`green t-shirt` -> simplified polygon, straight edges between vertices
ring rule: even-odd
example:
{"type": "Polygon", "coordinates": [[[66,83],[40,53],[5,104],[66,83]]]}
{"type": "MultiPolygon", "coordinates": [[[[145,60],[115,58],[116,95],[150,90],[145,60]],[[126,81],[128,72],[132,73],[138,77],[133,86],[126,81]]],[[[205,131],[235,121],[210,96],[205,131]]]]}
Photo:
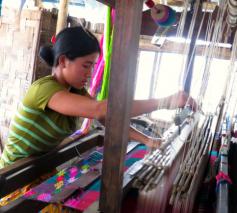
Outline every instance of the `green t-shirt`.
{"type": "MultiPolygon", "coordinates": [[[[10,129],[8,138],[5,144],[3,152],[0,161],[0,168],[13,163],[18,159],[46,152],[54,148],[66,137],[73,133],[78,128],[77,123],[78,119],[75,117],[63,115],[48,108],[47,105],[51,97],[57,92],[66,89],[63,85],[59,84],[52,76],[46,76],[34,82],[27,92],[22,102],[19,106],[16,114],[10,125],[10,129]]],[[[86,91],[85,89],[79,90],[74,89],[70,92],[85,95],[86,91]]]]}

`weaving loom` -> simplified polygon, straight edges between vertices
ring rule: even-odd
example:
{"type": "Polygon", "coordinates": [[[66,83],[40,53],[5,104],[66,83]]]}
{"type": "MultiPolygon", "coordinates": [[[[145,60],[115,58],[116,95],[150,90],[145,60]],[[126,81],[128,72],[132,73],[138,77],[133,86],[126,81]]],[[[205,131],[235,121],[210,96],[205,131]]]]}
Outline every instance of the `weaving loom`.
{"type": "MultiPolygon", "coordinates": [[[[10,212],[15,211],[21,209],[21,211],[26,211],[30,209],[30,211],[35,212],[41,210],[45,206],[50,203],[59,203],[66,208],[75,209],[81,212],[85,210],[91,205],[99,199],[100,182],[99,178],[101,174],[101,164],[103,149],[98,147],[97,151],[92,152],[86,157],[78,163],[71,167],[60,171],[54,176],[53,176],[41,184],[29,190],[24,196],[24,197],[12,202],[12,203],[7,206],[0,209],[1,212],[10,212]],[[42,201],[41,205],[37,206],[38,201],[42,201]],[[90,171],[86,171],[86,167],[88,167],[90,171]],[[30,203],[30,205],[26,205],[26,203],[30,203]]],[[[124,172],[132,165],[137,161],[141,160],[147,152],[146,146],[133,142],[128,147],[128,152],[125,163],[124,172]]],[[[130,181],[125,184],[124,188],[126,188],[130,181]]]]}
{"type": "MultiPolygon", "coordinates": [[[[228,213],[237,209],[235,202],[236,193],[236,172],[233,168],[229,169],[228,164],[235,168],[236,154],[236,141],[232,137],[237,135],[237,125],[232,131],[235,109],[230,109],[230,98],[237,102],[237,97],[231,96],[235,89],[236,71],[237,33],[235,33],[232,45],[230,64],[223,91],[217,109],[204,113],[201,108],[194,112],[188,105],[183,109],[178,109],[171,127],[165,126],[165,132],[161,132],[157,123],[149,123],[145,120],[135,118],[131,120],[135,128],[154,139],[158,137],[163,139],[161,146],[154,150],[149,150],[143,145],[136,143],[129,143],[124,163],[122,213],[174,213],[209,212],[228,213]],[[233,196],[231,199],[229,190],[233,196]]],[[[77,160],[70,166],[62,169],[43,182],[32,188],[22,197],[1,208],[0,212],[44,212],[44,207],[51,204],[66,212],[85,212],[89,210],[96,212],[99,208],[99,199],[102,204],[107,202],[101,196],[100,188],[104,186],[101,173],[103,154],[102,144],[104,140],[104,133],[98,130],[67,145],[63,144],[56,149],[41,157],[22,160],[11,166],[0,171],[0,198],[29,183],[41,175],[51,171],[58,166],[75,157],[77,160]]],[[[209,44],[203,48],[202,55],[206,60],[201,70],[201,85],[198,89],[197,104],[203,107],[209,81],[211,64],[215,56],[224,57],[225,50],[220,50],[219,44],[223,41],[227,43],[230,38],[230,34],[234,32],[231,28],[236,26],[236,2],[231,0],[221,1],[218,9],[210,15],[202,11],[208,9],[202,7],[202,1],[197,0],[192,2],[184,1],[184,7],[179,18],[176,34],[176,38],[183,37],[187,18],[190,21],[183,46],[177,51],[183,54],[183,64],[180,72],[179,87],[190,93],[193,66],[197,47],[196,41],[201,38],[201,32],[205,32],[204,41],[209,44]],[[223,36],[221,31],[227,31],[223,36]],[[208,24],[204,26],[205,19],[208,24]],[[226,18],[227,24],[223,23],[226,18]]],[[[111,58],[112,47],[117,50],[120,46],[128,48],[117,41],[113,42],[113,38],[120,38],[127,45],[138,39],[139,35],[134,35],[140,31],[138,20],[139,15],[136,8],[141,8],[143,1],[129,1],[130,8],[135,4],[131,14],[125,3],[118,3],[120,23],[127,22],[129,27],[135,27],[130,30],[118,29],[117,31],[127,32],[128,38],[122,34],[118,36],[112,29],[111,25],[107,25],[108,34],[105,38],[107,47],[106,60],[101,56],[97,65],[98,73],[94,72],[96,79],[93,83],[91,94],[95,96],[100,86],[98,79],[102,78],[102,69],[106,66],[106,71],[104,78],[108,78],[110,66],[114,69],[119,66],[111,58]],[[127,20],[121,20],[125,16],[127,20]]],[[[111,122],[107,127],[109,133],[115,138],[124,139],[123,134],[113,133],[110,128],[121,129],[126,124],[121,121],[117,128],[117,122],[111,122]]],[[[112,110],[108,120],[120,118],[121,114],[127,115],[129,110],[118,111],[115,105],[110,105],[110,109],[115,108],[113,115],[112,110]]],[[[100,100],[108,96],[108,80],[99,96],[100,100]]],[[[154,8],[156,13],[159,8],[167,8],[161,5],[155,6],[154,2],[145,0],[145,4],[149,2],[149,8],[154,8]]],[[[116,103],[113,98],[119,99],[113,92],[121,85],[117,84],[111,90],[111,102],[116,103]]],[[[113,158],[113,142],[107,133],[107,141],[110,146],[110,154],[113,158]]],[[[154,17],[154,9],[151,17],[156,21],[156,29],[164,17],[154,17]]],[[[177,21],[173,10],[169,9],[172,19],[168,24],[173,24],[177,21]]],[[[127,92],[124,88],[128,89],[125,80],[132,77],[124,74],[123,82],[125,86],[120,90],[127,92]]],[[[123,148],[118,139],[116,147],[121,155],[123,148]]],[[[129,56],[134,55],[135,45],[127,51],[129,56]]],[[[121,64],[129,66],[133,59],[129,62],[121,60],[121,64]]],[[[129,102],[127,98],[121,106],[126,107],[129,102]]],[[[121,100],[125,93],[119,93],[121,100]]],[[[113,76],[112,79],[121,79],[117,76],[113,76]]],[[[160,65],[161,56],[156,63],[160,65]]],[[[107,1],[112,5],[116,1],[107,1]]]]}

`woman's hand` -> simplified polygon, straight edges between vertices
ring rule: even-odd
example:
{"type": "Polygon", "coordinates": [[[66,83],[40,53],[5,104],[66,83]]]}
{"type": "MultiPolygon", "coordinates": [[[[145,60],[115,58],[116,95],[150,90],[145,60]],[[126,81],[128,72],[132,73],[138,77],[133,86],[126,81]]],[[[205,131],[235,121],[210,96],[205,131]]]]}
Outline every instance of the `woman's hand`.
{"type": "Polygon", "coordinates": [[[174,109],[178,108],[182,108],[188,105],[195,111],[196,111],[197,107],[197,105],[194,99],[187,94],[187,93],[183,91],[180,91],[174,94],[169,96],[162,99],[160,99],[160,108],[174,109]]]}
{"type": "Polygon", "coordinates": [[[160,144],[161,146],[162,139],[160,138],[153,138],[149,137],[146,135],[138,131],[132,127],[130,127],[129,136],[131,140],[139,141],[140,142],[151,148],[159,148],[160,144]]]}
{"type": "Polygon", "coordinates": [[[156,149],[160,147],[162,143],[162,138],[148,138],[147,136],[147,139],[144,143],[145,145],[151,148],[156,149]]]}

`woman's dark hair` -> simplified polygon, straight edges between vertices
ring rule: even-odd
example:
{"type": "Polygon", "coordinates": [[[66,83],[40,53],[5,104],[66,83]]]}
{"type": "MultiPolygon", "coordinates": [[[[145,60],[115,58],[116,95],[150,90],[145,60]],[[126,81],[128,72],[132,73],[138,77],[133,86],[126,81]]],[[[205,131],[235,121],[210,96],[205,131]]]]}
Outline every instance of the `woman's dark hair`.
{"type": "Polygon", "coordinates": [[[69,60],[73,60],[78,57],[82,57],[96,52],[100,53],[100,48],[99,43],[96,37],[89,31],[80,26],[76,27],[66,28],[59,33],[56,37],[56,41],[54,45],[52,47],[48,46],[44,46],[40,48],[40,53],[39,51],[40,58],[50,66],[57,66],[58,64],[58,59],[61,55],[65,55],[69,60]]]}

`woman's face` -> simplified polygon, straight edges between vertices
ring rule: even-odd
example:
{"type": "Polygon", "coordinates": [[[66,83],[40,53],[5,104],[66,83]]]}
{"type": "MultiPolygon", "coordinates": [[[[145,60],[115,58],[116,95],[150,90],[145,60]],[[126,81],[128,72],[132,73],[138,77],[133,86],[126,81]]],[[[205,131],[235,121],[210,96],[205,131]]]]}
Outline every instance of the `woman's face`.
{"type": "Polygon", "coordinates": [[[99,54],[97,53],[93,53],[82,57],[79,57],[71,61],[72,60],[65,59],[65,65],[62,72],[63,72],[63,76],[66,83],[75,88],[79,89],[85,86],[88,81],[88,77],[89,79],[91,77],[91,73],[98,58],[99,54]]]}

